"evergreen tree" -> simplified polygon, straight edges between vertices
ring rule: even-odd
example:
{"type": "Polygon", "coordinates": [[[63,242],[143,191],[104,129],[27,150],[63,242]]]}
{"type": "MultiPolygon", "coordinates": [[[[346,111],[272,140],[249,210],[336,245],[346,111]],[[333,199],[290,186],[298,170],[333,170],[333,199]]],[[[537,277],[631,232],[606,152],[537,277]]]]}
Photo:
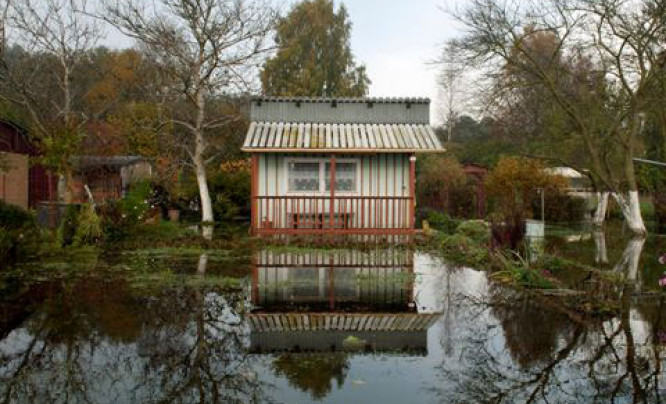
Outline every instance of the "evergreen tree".
{"type": "Polygon", "coordinates": [[[262,86],[265,94],[277,96],[333,96],[350,97],[367,95],[370,82],[364,65],[357,65],[351,52],[350,39],[352,25],[344,5],[340,5],[336,12],[333,0],[306,0],[294,6],[288,15],[280,20],[277,27],[275,41],[279,49],[275,56],[267,60],[261,73],[262,86]]]}

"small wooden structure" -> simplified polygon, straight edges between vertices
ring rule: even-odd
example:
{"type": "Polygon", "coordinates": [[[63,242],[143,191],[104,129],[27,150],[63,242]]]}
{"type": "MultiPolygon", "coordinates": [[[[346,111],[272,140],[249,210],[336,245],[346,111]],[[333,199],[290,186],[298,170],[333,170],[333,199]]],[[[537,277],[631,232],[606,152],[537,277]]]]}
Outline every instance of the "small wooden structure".
{"type": "Polygon", "coordinates": [[[74,182],[72,186],[74,190],[74,202],[87,202],[88,198],[83,186],[88,186],[96,202],[101,202],[120,199],[125,195],[131,183],[137,181],[150,179],[152,175],[152,166],[146,158],[139,156],[78,156],[74,159],[74,182]]]}
{"type": "Polygon", "coordinates": [[[325,98],[284,98],[261,97],[251,100],[251,124],[242,149],[252,154],[252,234],[257,235],[291,234],[296,235],[338,234],[369,235],[412,235],[415,230],[415,173],[416,153],[444,153],[442,145],[429,124],[429,100],[417,98],[394,99],[368,98],[335,99],[325,98]]]}
{"type": "Polygon", "coordinates": [[[485,181],[489,172],[488,168],[484,167],[484,166],[472,163],[465,163],[463,166],[463,171],[467,177],[469,184],[473,185],[475,189],[476,205],[476,217],[482,219],[486,217],[487,211],[487,199],[485,181]]]}
{"type": "Polygon", "coordinates": [[[39,150],[29,139],[27,131],[15,123],[7,121],[0,121],[0,200],[16,205],[25,209],[36,206],[39,202],[51,200],[55,193],[56,180],[41,166],[37,164],[31,164],[30,159],[39,155],[39,150]]]}

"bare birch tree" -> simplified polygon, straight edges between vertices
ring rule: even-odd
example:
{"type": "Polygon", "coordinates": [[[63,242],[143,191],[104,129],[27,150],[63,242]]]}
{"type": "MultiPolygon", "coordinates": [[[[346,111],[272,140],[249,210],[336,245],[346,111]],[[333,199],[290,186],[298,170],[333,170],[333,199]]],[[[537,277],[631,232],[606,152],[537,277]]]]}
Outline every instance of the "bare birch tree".
{"type": "Polygon", "coordinates": [[[70,175],[69,160],[84,126],[89,118],[75,107],[76,101],[85,94],[86,90],[78,86],[75,70],[89,57],[88,52],[95,47],[102,33],[102,27],[98,22],[88,17],[89,7],[87,0],[7,0],[6,7],[8,36],[26,52],[19,52],[10,60],[4,52],[1,73],[8,91],[0,93],[0,99],[13,103],[26,111],[29,117],[33,134],[41,140],[43,148],[58,150],[54,153],[45,152],[51,157],[48,165],[60,175],[59,196],[68,201],[71,197],[67,184],[70,175]]]}
{"type": "Polygon", "coordinates": [[[646,89],[655,78],[655,70],[662,47],[657,39],[666,22],[661,13],[649,12],[649,5],[658,3],[663,10],[663,1],[599,0],[548,0],[544,1],[472,0],[468,6],[455,16],[468,28],[468,35],[461,41],[465,46],[470,61],[483,66],[495,75],[506,66],[523,73],[539,86],[561,109],[571,123],[570,137],[577,140],[586,152],[589,162],[569,161],[554,148],[553,157],[574,168],[584,166],[589,169],[596,183],[605,191],[611,193],[617,201],[632,232],[637,235],[645,235],[646,229],[641,215],[638,191],[633,159],[640,143],[644,110],[650,102],[646,89]],[[539,35],[547,33],[556,37],[556,45],[549,61],[537,59],[527,45],[531,36],[539,35]],[[583,54],[595,67],[582,73],[573,61],[583,54]],[[573,63],[558,63],[563,54],[573,63]]]}
{"type": "Polygon", "coordinates": [[[464,66],[464,55],[457,41],[453,40],[446,44],[441,58],[435,62],[441,66],[439,77],[439,83],[443,98],[443,110],[444,118],[447,128],[447,142],[451,142],[453,135],[453,128],[458,117],[464,107],[464,66]]]}
{"type": "Polygon", "coordinates": [[[249,90],[248,71],[255,69],[264,54],[270,48],[269,38],[275,19],[275,12],[262,0],[159,0],[149,7],[141,0],[106,0],[103,17],[122,32],[138,41],[157,62],[172,84],[168,91],[188,106],[186,110],[173,111],[171,122],[182,128],[188,135],[186,140],[181,146],[189,156],[196,175],[199,191],[203,224],[212,223],[214,219],[211,198],[207,183],[206,166],[211,160],[212,147],[208,136],[211,131],[235,120],[237,116],[222,116],[209,110],[208,104],[211,97],[249,90]]]}

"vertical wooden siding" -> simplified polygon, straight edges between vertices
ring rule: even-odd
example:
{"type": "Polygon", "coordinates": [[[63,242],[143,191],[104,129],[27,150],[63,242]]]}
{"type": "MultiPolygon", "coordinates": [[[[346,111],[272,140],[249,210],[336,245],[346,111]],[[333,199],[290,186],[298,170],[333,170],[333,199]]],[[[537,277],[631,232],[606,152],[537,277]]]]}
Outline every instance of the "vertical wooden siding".
{"type": "MultiPolygon", "coordinates": [[[[408,154],[380,154],[376,155],[338,155],[337,160],[351,159],[359,161],[357,183],[358,193],[337,195],[333,210],[337,212],[353,212],[351,224],[354,228],[403,229],[413,229],[413,223],[410,219],[409,203],[405,198],[410,197],[410,166],[408,154]],[[382,199],[369,199],[372,197],[381,197],[382,199]]],[[[290,227],[288,215],[296,210],[300,212],[326,211],[331,209],[330,200],[307,200],[308,196],[329,197],[330,193],[289,193],[287,187],[287,161],[292,158],[314,158],[330,160],[330,156],[322,155],[292,154],[266,154],[257,155],[256,185],[258,197],[298,197],[303,199],[297,201],[289,200],[263,201],[254,205],[258,227],[276,226],[281,228],[290,227]]],[[[313,227],[320,224],[312,223],[313,227]]]]}

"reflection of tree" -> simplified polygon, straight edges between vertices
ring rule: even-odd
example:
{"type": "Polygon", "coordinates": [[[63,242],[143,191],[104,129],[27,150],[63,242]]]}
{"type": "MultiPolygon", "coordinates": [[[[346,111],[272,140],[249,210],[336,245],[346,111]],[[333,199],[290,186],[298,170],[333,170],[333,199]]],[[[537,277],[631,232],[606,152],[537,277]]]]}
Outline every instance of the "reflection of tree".
{"type": "Polygon", "coordinates": [[[332,389],[332,382],[335,380],[340,388],[344,383],[349,365],[347,360],[347,356],[343,353],[332,353],[330,354],[285,354],[278,357],[273,363],[273,369],[276,375],[286,377],[289,381],[291,385],[302,390],[310,393],[313,399],[321,399],[327,396],[332,389]]]}
{"type": "Polygon", "coordinates": [[[632,238],[627,242],[627,246],[623,252],[622,256],[615,266],[614,271],[622,273],[627,280],[634,282],[638,280],[639,270],[639,263],[645,242],[645,238],[632,238]]]}
{"type": "MultiPolygon", "coordinates": [[[[101,403],[130,402],[153,403],[247,403],[261,401],[261,385],[252,371],[244,347],[247,336],[243,323],[244,297],[241,292],[231,292],[211,286],[199,287],[179,286],[135,289],[120,279],[112,280],[92,276],[76,279],[37,283],[31,288],[46,289],[40,293],[41,301],[33,302],[30,316],[0,342],[0,403],[101,403]]],[[[205,276],[206,259],[198,262],[198,274],[205,276]]]]}
{"type": "Polygon", "coordinates": [[[118,342],[130,340],[138,335],[135,319],[130,308],[127,292],[127,285],[120,281],[111,279],[104,282],[94,277],[74,280],[61,279],[30,285],[26,293],[40,297],[30,306],[31,316],[20,330],[26,334],[24,339],[14,346],[10,342],[9,349],[0,349],[0,365],[2,403],[24,402],[29,396],[34,398],[29,402],[93,402],[90,386],[95,384],[98,374],[88,368],[90,356],[102,339],[118,342]],[[125,313],[124,320],[110,312],[125,313]]]}
{"type": "MultiPolygon", "coordinates": [[[[463,403],[471,402],[500,404],[519,403],[602,403],[619,402],[650,403],[661,402],[660,393],[661,357],[652,339],[642,334],[644,324],[654,324],[655,318],[642,324],[630,319],[633,308],[632,285],[627,285],[620,295],[620,313],[616,318],[595,322],[550,322],[550,318],[558,316],[546,309],[525,309],[521,303],[515,308],[508,306],[498,310],[498,302],[482,303],[499,318],[503,332],[492,328],[492,332],[470,334],[464,342],[469,348],[461,355],[461,368],[446,370],[446,377],[458,385],[452,402],[463,403]],[[549,341],[543,348],[539,343],[529,341],[545,338],[549,341]],[[527,327],[514,326],[511,322],[532,324],[527,327]],[[544,336],[537,327],[545,327],[550,330],[544,336]],[[506,340],[505,346],[497,343],[503,336],[506,340]],[[537,350],[536,356],[525,352],[526,350],[537,350]]],[[[660,317],[659,309],[652,313],[660,317]]],[[[531,302],[536,307],[539,302],[531,302]]]]}
{"type": "MultiPolygon", "coordinates": [[[[514,360],[522,367],[548,363],[552,360],[559,341],[563,338],[569,340],[574,331],[574,324],[565,316],[547,309],[530,298],[516,293],[512,295],[512,305],[501,304],[493,306],[492,312],[499,320],[503,329],[507,347],[514,360]]],[[[502,299],[506,299],[506,290],[502,299]]]]}

